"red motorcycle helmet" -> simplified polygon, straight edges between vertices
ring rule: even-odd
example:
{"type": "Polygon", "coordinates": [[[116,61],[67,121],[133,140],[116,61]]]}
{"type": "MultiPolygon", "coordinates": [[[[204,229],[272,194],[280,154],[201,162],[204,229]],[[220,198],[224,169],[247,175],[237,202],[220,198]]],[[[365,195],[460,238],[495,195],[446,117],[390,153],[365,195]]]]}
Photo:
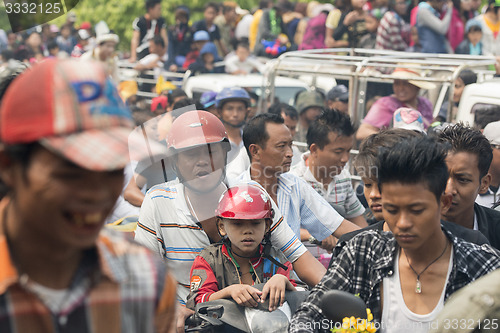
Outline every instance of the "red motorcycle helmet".
{"type": "Polygon", "coordinates": [[[216,210],[216,216],[221,218],[246,220],[261,219],[272,219],[274,215],[270,199],[267,193],[257,185],[245,184],[241,184],[230,188],[223,193],[216,210]]]}
{"type": "Polygon", "coordinates": [[[189,111],[176,118],[172,125],[171,129],[167,136],[166,140],[169,148],[172,148],[177,150],[182,149],[191,148],[202,145],[223,142],[227,143],[227,150],[230,150],[229,140],[223,124],[216,116],[206,111],[189,111]]]}

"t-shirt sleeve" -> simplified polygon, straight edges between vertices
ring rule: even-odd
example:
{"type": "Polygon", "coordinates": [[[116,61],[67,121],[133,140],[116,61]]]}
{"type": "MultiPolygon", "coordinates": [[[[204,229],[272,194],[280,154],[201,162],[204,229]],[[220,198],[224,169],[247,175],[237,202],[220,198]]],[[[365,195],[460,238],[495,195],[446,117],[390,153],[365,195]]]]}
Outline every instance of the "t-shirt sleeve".
{"type": "Polygon", "coordinates": [[[375,102],[363,120],[363,124],[364,123],[371,125],[380,129],[388,128],[390,126],[393,115],[393,113],[397,108],[392,107],[392,102],[390,96],[381,98],[375,102]]]}
{"type": "Polygon", "coordinates": [[[347,196],[345,202],[346,217],[347,219],[360,216],[361,215],[365,212],[365,209],[359,200],[355,192],[350,179],[350,175],[346,170],[345,174],[349,179],[347,192],[347,196]]]}
{"type": "Polygon", "coordinates": [[[195,258],[192,266],[190,274],[190,293],[187,299],[186,306],[193,309],[197,303],[209,301],[210,295],[220,290],[218,285],[216,277],[211,267],[205,259],[200,255],[195,258]]]}
{"type": "Polygon", "coordinates": [[[285,222],[283,217],[280,211],[275,202],[271,198],[273,209],[275,213],[271,227],[271,243],[282,252],[289,261],[293,263],[295,261],[303,254],[307,251],[305,247],[300,240],[295,234],[289,225],[285,222]]]}
{"type": "Polygon", "coordinates": [[[335,10],[330,11],[325,22],[325,26],[328,28],[332,29],[336,29],[338,25],[341,15],[341,11],[339,10],[335,10]]]}
{"type": "Polygon", "coordinates": [[[300,209],[301,227],[307,229],[312,236],[319,240],[322,240],[330,236],[340,225],[344,219],[333,207],[304,180],[298,178],[298,186],[300,187],[301,197],[300,209]]]}
{"type": "Polygon", "coordinates": [[[144,28],[144,22],[138,17],[139,18],[135,18],[132,24],[133,30],[136,31],[142,31],[140,30],[144,28]]]}
{"type": "Polygon", "coordinates": [[[159,229],[159,220],[156,216],[157,208],[151,196],[152,189],[147,192],[140,210],[139,221],[135,233],[135,241],[151,250],[152,251],[159,254],[160,257],[164,258],[165,251],[161,245],[163,240],[162,235],[159,229]]]}

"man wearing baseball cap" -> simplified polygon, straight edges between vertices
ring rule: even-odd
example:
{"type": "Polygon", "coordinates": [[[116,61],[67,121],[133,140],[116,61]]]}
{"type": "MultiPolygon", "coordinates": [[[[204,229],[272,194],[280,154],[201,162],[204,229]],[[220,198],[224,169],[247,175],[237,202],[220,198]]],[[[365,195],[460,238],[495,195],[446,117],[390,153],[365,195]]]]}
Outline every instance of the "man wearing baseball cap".
{"type": "Polygon", "coordinates": [[[489,172],[491,176],[491,180],[487,191],[483,194],[479,194],[476,199],[476,203],[486,207],[490,208],[496,203],[500,200],[500,121],[496,121],[488,124],[484,129],[483,134],[490,142],[493,153],[493,157],[490,165],[489,172]]]}
{"type": "Polygon", "coordinates": [[[128,159],[128,138],[133,126],[129,111],[125,108],[117,92],[101,66],[93,62],[47,60],[22,74],[14,81],[3,98],[0,113],[0,176],[7,189],[7,195],[0,203],[0,311],[0,332],[137,332],[170,331],[175,313],[175,281],[162,264],[147,250],[126,240],[121,236],[102,229],[106,217],[111,211],[123,187],[123,169],[128,159]]]}
{"type": "Polygon", "coordinates": [[[330,90],[327,94],[327,107],[331,109],[336,109],[344,113],[348,114],[348,109],[349,93],[348,88],[344,85],[337,85],[330,90]]]}

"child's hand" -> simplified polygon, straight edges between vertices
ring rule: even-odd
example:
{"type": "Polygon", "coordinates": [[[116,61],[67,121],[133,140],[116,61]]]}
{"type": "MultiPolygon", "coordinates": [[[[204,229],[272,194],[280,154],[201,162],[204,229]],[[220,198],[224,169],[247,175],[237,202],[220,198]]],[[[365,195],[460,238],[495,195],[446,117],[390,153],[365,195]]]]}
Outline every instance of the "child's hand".
{"type": "Polygon", "coordinates": [[[263,289],[261,298],[263,302],[269,294],[269,311],[274,311],[280,306],[282,306],[285,300],[285,291],[288,287],[289,290],[296,290],[291,284],[287,277],[281,274],[275,274],[265,285],[263,289]]]}
{"type": "Polygon", "coordinates": [[[228,292],[233,300],[239,305],[243,306],[252,307],[257,307],[261,299],[262,292],[255,288],[249,285],[241,284],[236,284],[228,287],[228,292]]]}

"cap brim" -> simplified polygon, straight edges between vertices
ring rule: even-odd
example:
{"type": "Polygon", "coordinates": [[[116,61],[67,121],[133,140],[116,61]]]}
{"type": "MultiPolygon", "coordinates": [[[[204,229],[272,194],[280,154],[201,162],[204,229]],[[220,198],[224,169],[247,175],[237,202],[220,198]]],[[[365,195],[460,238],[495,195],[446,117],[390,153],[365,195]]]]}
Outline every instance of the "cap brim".
{"type": "Polygon", "coordinates": [[[166,153],[166,148],[162,146],[157,142],[141,138],[137,135],[130,135],[133,133],[132,129],[124,127],[114,127],[116,128],[99,129],[89,130],[65,136],[44,138],[39,141],[46,148],[64,157],[79,166],[86,169],[96,171],[108,171],[117,170],[123,168],[131,159],[138,160],[149,157],[158,156],[166,153]]]}
{"type": "Polygon", "coordinates": [[[414,80],[411,78],[416,78],[420,77],[418,75],[414,75],[410,73],[403,71],[395,71],[397,72],[393,72],[391,76],[396,79],[405,80],[406,80],[411,84],[418,87],[423,89],[427,89],[427,90],[436,88],[436,86],[434,83],[426,81],[414,80]]]}

